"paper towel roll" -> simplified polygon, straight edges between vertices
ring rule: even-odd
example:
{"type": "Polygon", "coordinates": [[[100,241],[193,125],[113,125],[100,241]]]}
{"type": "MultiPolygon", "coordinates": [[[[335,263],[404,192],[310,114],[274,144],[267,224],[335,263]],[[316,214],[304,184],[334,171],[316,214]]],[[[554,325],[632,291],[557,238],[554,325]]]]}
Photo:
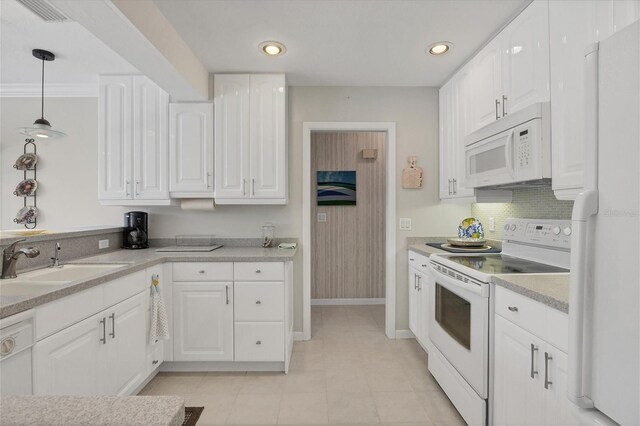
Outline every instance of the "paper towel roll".
{"type": "Polygon", "coordinates": [[[182,199],[181,202],[181,209],[185,210],[208,211],[215,211],[215,206],[214,199],[182,199]]]}

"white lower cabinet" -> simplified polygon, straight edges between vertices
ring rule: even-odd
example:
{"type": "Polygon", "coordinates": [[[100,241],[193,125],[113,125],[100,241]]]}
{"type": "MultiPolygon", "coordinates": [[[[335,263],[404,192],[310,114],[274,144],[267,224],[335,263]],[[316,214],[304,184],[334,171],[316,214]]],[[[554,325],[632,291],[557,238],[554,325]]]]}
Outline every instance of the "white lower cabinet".
{"type": "Polygon", "coordinates": [[[429,350],[430,342],[428,335],[429,307],[429,302],[428,297],[429,293],[428,288],[428,258],[410,251],[409,253],[409,327],[416,339],[425,350],[429,350]]]}
{"type": "Polygon", "coordinates": [[[567,343],[568,316],[547,306],[505,289],[496,287],[496,312],[494,324],[494,358],[493,381],[494,385],[493,400],[493,425],[569,425],[612,424],[610,420],[596,410],[581,409],[570,402],[566,395],[567,377],[567,354],[554,345],[566,347],[567,343]]]}
{"type": "Polygon", "coordinates": [[[236,333],[235,346],[236,351],[235,358],[236,361],[284,361],[285,355],[285,332],[283,322],[237,322],[235,326],[235,335],[236,333]]]}
{"type": "Polygon", "coordinates": [[[142,292],[116,305],[71,326],[36,343],[34,347],[34,395],[129,395],[144,378],[145,342],[145,298],[146,292],[142,292]]]}
{"type": "Polygon", "coordinates": [[[174,361],[233,361],[233,282],[176,282],[173,287],[174,331],[174,361]]]}

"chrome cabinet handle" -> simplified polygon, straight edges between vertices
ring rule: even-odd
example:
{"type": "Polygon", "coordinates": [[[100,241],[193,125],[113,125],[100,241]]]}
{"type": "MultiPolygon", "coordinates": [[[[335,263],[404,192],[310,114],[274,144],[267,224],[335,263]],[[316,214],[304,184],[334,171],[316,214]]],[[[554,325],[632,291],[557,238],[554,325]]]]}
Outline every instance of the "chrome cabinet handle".
{"type": "Polygon", "coordinates": [[[457,181],[458,180],[454,179],[452,180],[453,194],[454,196],[457,192],[456,187],[457,181]]]}
{"type": "Polygon", "coordinates": [[[421,291],[421,276],[419,275],[417,275],[418,288],[416,289],[419,291],[421,291]]]}
{"type": "Polygon", "coordinates": [[[449,195],[452,195],[452,181],[453,180],[449,179],[449,195]]]}
{"type": "Polygon", "coordinates": [[[111,320],[112,328],[112,332],[110,333],[110,337],[114,339],[115,339],[115,313],[112,313],[109,317],[111,320]]]}
{"type": "Polygon", "coordinates": [[[243,179],[242,182],[243,182],[242,185],[242,191],[244,197],[246,194],[246,179],[243,179]]]}
{"type": "Polygon", "coordinates": [[[416,259],[411,258],[408,260],[413,261],[416,259]]]}
{"type": "Polygon", "coordinates": [[[255,303],[258,305],[262,304],[261,303],[260,299],[259,301],[258,299],[255,303]]]}
{"type": "Polygon", "coordinates": [[[205,270],[200,270],[199,272],[200,274],[204,274],[205,272],[205,270]]]}
{"type": "Polygon", "coordinates": [[[125,181],[125,186],[126,196],[129,196],[130,194],[130,181],[128,180],[125,181]]]}
{"type": "Polygon", "coordinates": [[[518,312],[518,308],[515,306],[509,306],[508,309],[509,311],[514,312],[518,312]]]}
{"type": "Polygon", "coordinates": [[[256,345],[261,345],[261,341],[259,339],[256,343],[256,345]]]}
{"type": "Polygon", "coordinates": [[[226,301],[227,306],[229,303],[229,287],[227,284],[225,287],[226,301]]]}
{"type": "Polygon", "coordinates": [[[261,273],[261,271],[262,270],[258,269],[257,268],[256,273],[260,274],[258,273],[261,273]]]}
{"type": "Polygon", "coordinates": [[[531,361],[530,376],[531,378],[535,378],[535,375],[539,373],[538,372],[534,367],[534,356],[535,352],[539,349],[533,344],[531,344],[531,361]]]}
{"type": "Polygon", "coordinates": [[[495,116],[497,121],[500,117],[499,114],[499,110],[500,102],[497,98],[495,101],[495,116]]]}
{"type": "Polygon", "coordinates": [[[548,369],[549,371],[549,361],[553,359],[551,355],[547,352],[545,352],[545,372],[544,387],[545,389],[549,389],[549,384],[550,386],[553,382],[549,380],[548,369]]]}
{"type": "Polygon", "coordinates": [[[138,181],[140,180],[135,180],[134,185],[134,192],[136,196],[139,196],[139,192],[138,187],[140,182],[138,181]]]}
{"type": "Polygon", "coordinates": [[[157,360],[153,360],[152,363],[153,364],[155,365],[156,364],[160,361],[157,360]]]}
{"type": "Polygon", "coordinates": [[[506,108],[506,106],[507,96],[503,95],[502,98],[502,115],[503,117],[507,115],[506,108]]]}
{"type": "Polygon", "coordinates": [[[211,173],[209,172],[207,172],[207,188],[211,188],[210,180],[211,176],[211,173]]]}
{"type": "Polygon", "coordinates": [[[417,288],[417,274],[414,274],[414,290],[418,289],[417,288]]]}
{"type": "Polygon", "coordinates": [[[102,324],[103,332],[103,336],[99,341],[103,343],[104,344],[106,344],[106,318],[104,318],[99,322],[102,324]]]}
{"type": "Polygon", "coordinates": [[[252,185],[251,183],[251,190],[252,194],[250,195],[255,196],[255,179],[252,178],[251,181],[252,185]]]}

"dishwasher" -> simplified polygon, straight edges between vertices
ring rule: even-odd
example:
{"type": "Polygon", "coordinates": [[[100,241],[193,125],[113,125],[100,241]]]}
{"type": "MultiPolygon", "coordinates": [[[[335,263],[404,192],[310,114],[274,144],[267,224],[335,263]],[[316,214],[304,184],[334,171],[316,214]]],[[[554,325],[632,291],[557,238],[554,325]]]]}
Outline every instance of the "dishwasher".
{"type": "Polygon", "coordinates": [[[0,395],[33,395],[32,365],[32,348],[34,344],[34,309],[22,312],[0,320],[0,395]]]}

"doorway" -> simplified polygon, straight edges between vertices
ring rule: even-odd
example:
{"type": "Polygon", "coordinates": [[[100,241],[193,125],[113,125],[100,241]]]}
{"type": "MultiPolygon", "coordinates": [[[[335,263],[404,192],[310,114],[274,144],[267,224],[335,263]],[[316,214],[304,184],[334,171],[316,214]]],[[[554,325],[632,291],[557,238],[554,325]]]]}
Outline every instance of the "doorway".
{"type": "MultiPolygon", "coordinates": [[[[303,339],[311,339],[311,310],[312,298],[315,305],[384,304],[384,328],[386,336],[395,339],[395,123],[304,123],[303,129],[303,339]],[[318,205],[318,172],[355,172],[355,182],[348,182],[350,177],[338,179],[352,184],[355,192],[355,205],[318,205]]],[[[332,181],[322,176],[323,184],[332,181]]]]}

